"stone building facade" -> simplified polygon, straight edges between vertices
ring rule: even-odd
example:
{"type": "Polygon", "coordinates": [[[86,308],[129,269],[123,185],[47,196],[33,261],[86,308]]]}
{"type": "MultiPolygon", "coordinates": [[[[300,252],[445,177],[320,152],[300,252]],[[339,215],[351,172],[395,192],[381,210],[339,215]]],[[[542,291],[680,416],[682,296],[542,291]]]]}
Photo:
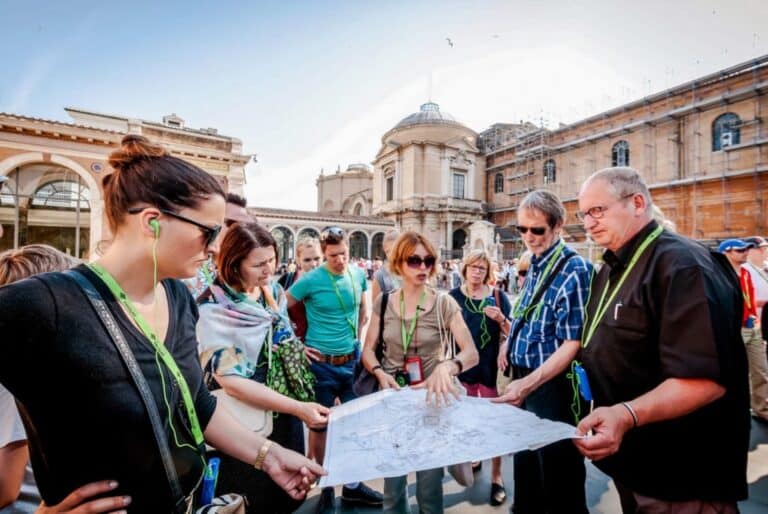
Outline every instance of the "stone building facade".
{"type": "Polygon", "coordinates": [[[318,211],[327,214],[350,214],[356,216],[369,216],[372,212],[373,193],[372,195],[373,174],[369,165],[362,163],[349,165],[345,171],[338,169],[334,174],[326,175],[322,170],[316,181],[318,199],[317,204],[318,211]]]}
{"type": "Polygon", "coordinates": [[[383,135],[380,148],[373,162],[373,214],[395,222],[400,230],[415,230],[424,234],[440,249],[444,257],[460,257],[466,248],[477,242],[484,246],[487,242],[488,223],[483,221],[485,209],[485,161],[476,145],[477,133],[457,121],[450,115],[440,110],[437,104],[429,102],[422,105],[419,111],[406,117],[383,135]]]}
{"type": "Polygon", "coordinates": [[[517,206],[526,193],[536,187],[554,190],[565,202],[568,214],[565,230],[570,241],[585,242],[585,233],[575,216],[579,186],[594,171],[613,165],[629,165],[641,172],[650,188],[654,201],[677,226],[679,232],[690,237],[711,242],[732,237],[768,233],[768,132],[765,121],[768,109],[768,55],[700,78],[554,130],[526,127],[514,134],[495,126],[480,135],[478,145],[486,159],[488,218],[499,227],[508,253],[522,248],[511,226],[515,223],[517,206]]]}
{"type": "Polygon", "coordinates": [[[387,231],[395,228],[395,223],[389,220],[368,216],[359,216],[352,214],[331,214],[324,212],[317,212],[257,207],[250,207],[248,212],[257,218],[260,224],[268,228],[277,241],[280,261],[287,262],[296,258],[295,250],[297,242],[304,237],[318,238],[323,229],[330,226],[336,226],[345,230],[349,239],[350,257],[355,258],[369,259],[384,258],[382,245],[384,236],[387,231]]]}
{"type": "Polygon", "coordinates": [[[251,156],[242,154],[242,142],[238,139],[221,135],[213,128],[193,129],[184,126],[184,120],[175,115],[165,116],[162,123],[68,108],[72,122],[62,122],[4,113],[0,113],[0,176],[8,177],[0,190],[0,218],[4,231],[0,244],[0,250],[17,247],[31,243],[47,243],[71,254],[86,258],[96,250],[98,243],[110,239],[104,212],[101,178],[110,171],[106,158],[126,134],[141,134],[167,147],[171,153],[200,167],[215,176],[227,190],[243,194],[244,168],[251,156]]]}

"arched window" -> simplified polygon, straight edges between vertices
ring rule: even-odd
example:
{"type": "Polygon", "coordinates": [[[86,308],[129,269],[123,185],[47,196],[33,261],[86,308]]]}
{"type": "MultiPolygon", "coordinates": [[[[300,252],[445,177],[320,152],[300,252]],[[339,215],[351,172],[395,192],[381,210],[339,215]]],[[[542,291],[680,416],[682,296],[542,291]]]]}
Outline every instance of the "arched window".
{"type": "Polygon", "coordinates": [[[556,180],[556,164],[553,159],[549,159],[544,163],[543,172],[543,180],[544,184],[553,184],[556,180]]]}
{"type": "Polygon", "coordinates": [[[292,232],[285,227],[277,226],[270,231],[277,244],[278,250],[278,262],[288,262],[289,260],[294,258],[294,237],[292,232]]]}
{"type": "Polygon", "coordinates": [[[90,210],[90,191],[86,186],[73,181],[67,181],[61,180],[57,181],[48,182],[36,190],[32,198],[31,205],[35,207],[74,209],[78,207],[82,210],[90,210]]]}
{"type": "Polygon", "coordinates": [[[372,237],[371,248],[371,257],[375,259],[383,259],[385,256],[383,249],[383,245],[384,233],[378,232],[372,237]]]}
{"type": "Polygon", "coordinates": [[[319,233],[316,229],[312,228],[304,228],[298,233],[297,238],[297,242],[304,238],[312,238],[319,239],[319,233]]]}
{"type": "Polygon", "coordinates": [[[502,173],[498,173],[495,175],[494,182],[494,192],[497,193],[502,193],[503,191],[503,187],[504,177],[502,173]]]}
{"type": "Polygon", "coordinates": [[[726,113],[716,118],[713,123],[712,132],[712,151],[718,151],[730,146],[740,144],[740,129],[741,121],[738,115],[731,113],[726,113]]]}
{"type": "Polygon", "coordinates": [[[362,216],[363,214],[362,209],[363,211],[363,206],[361,203],[357,203],[354,207],[353,214],[356,216],[362,216]]]}
{"type": "Polygon", "coordinates": [[[351,233],[349,239],[349,252],[351,258],[360,258],[364,259],[368,258],[368,240],[366,234],[356,231],[351,233]]]}
{"type": "Polygon", "coordinates": [[[626,140],[622,140],[613,145],[612,152],[612,166],[630,166],[630,149],[629,144],[626,140]]]}

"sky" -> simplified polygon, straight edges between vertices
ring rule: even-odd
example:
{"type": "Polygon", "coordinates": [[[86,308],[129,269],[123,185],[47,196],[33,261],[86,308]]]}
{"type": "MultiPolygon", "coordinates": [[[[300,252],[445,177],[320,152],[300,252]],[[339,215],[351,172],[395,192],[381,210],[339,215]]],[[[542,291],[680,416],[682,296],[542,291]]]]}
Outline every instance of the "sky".
{"type": "Polygon", "coordinates": [[[257,157],[246,169],[246,191],[250,205],[305,210],[317,209],[316,179],[322,168],[328,174],[358,162],[372,163],[384,133],[429,99],[478,133],[496,122],[530,121],[553,128],[768,53],[768,0],[599,1],[595,0],[358,1],[185,1],[145,2],[0,0],[0,112],[67,121],[65,106],[156,121],[174,112],[191,128],[211,127],[243,141],[243,152],[257,157]]]}

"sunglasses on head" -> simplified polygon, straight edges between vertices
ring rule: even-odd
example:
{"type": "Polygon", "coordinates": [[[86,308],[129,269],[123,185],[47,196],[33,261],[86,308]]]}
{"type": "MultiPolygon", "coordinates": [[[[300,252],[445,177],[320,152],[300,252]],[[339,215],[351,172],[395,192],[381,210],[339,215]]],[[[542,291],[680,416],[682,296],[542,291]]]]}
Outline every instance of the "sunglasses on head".
{"type": "Polygon", "coordinates": [[[526,234],[530,230],[533,235],[540,236],[544,235],[546,233],[547,227],[528,227],[520,225],[517,225],[516,228],[520,234],[526,234]]]}
{"type": "Polygon", "coordinates": [[[345,233],[343,229],[339,227],[328,227],[321,232],[320,237],[320,242],[323,243],[333,244],[337,244],[343,241],[345,237],[345,233]]]}
{"type": "MultiPolygon", "coordinates": [[[[221,225],[208,226],[169,210],[158,208],[160,212],[166,215],[195,226],[200,229],[204,236],[204,247],[208,247],[216,240],[222,229],[221,225]]],[[[138,208],[129,209],[127,214],[137,214],[143,211],[147,207],[136,207],[138,208]]]]}
{"type": "Polygon", "coordinates": [[[406,258],[406,263],[408,267],[416,269],[420,268],[423,263],[427,269],[433,268],[436,262],[436,258],[433,256],[428,256],[424,258],[420,256],[416,255],[412,255],[406,258]]]}

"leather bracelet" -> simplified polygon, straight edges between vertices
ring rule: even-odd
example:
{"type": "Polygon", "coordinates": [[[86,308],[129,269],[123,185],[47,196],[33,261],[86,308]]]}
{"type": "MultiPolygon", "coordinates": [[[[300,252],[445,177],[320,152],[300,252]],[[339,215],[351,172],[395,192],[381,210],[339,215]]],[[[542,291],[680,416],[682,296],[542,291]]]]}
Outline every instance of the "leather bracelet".
{"type": "Polygon", "coordinates": [[[638,417],[635,411],[628,402],[622,402],[621,404],[628,410],[631,415],[633,419],[633,428],[636,428],[638,425],[638,417]]]}
{"type": "Polygon", "coordinates": [[[456,357],[455,357],[451,359],[451,362],[457,363],[456,364],[458,368],[458,372],[457,375],[462,373],[463,371],[463,363],[456,357]]]}
{"type": "Polygon", "coordinates": [[[376,370],[381,369],[383,369],[381,365],[379,364],[377,364],[370,370],[370,374],[373,375],[374,375],[376,370]]]}
{"type": "Polygon", "coordinates": [[[273,444],[272,440],[267,439],[261,447],[255,460],[253,464],[253,467],[258,470],[262,470],[265,459],[267,455],[273,444]]]}

